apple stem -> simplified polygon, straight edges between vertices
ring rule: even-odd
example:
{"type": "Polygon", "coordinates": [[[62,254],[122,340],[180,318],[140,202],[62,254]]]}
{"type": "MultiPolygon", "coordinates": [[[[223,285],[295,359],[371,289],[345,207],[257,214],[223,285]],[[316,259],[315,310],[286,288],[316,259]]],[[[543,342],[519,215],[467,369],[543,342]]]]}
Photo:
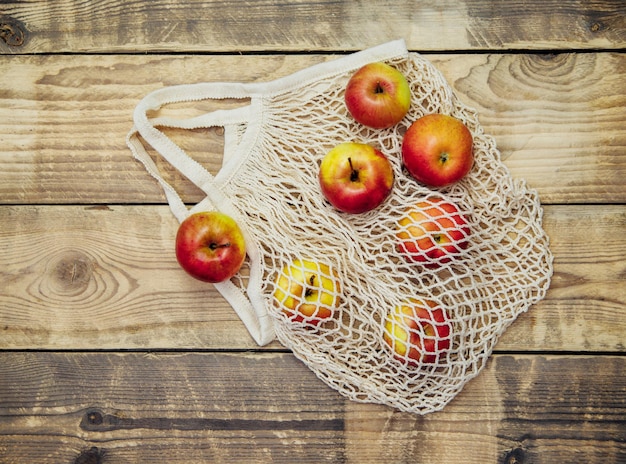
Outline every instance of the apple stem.
{"type": "Polygon", "coordinates": [[[350,180],[351,182],[355,182],[359,180],[359,174],[358,170],[354,169],[351,159],[351,157],[348,158],[349,165],[352,171],[350,176],[350,180]]]}
{"type": "Polygon", "coordinates": [[[375,89],[375,93],[378,94],[384,93],[384,90],[380,83],[381,82],[377,82],[377,85],[375,89]]]}
{"type": "Polygon", "coordinates": [[[215,250],[219,248],[227,248],[231,246],[231,244],[230,242],[223,244],[219,244],[212,242],[214,243],[210,243],[209,247],[211,250],[215,250]]]}
{"type": "MultiPolygon", "coordinates": [[[[312,295],[313,294],[313,290],[310,288],[306,288],[305,291],[305,297],[308,297],[312,295]]],[[[311,286],[314,286],[315,284],[315,275],[311,275],[309,279],[309,282],[311,286]]]]}

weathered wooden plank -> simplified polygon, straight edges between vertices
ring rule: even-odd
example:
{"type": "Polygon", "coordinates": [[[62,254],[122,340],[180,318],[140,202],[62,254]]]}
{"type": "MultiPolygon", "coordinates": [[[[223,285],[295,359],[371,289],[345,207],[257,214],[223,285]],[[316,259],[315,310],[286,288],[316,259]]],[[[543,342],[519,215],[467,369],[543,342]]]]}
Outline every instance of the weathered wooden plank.
{"type": "MultiPolygon", "coordinates": [[[[57,349],[172,348],[248,349],[256,346],[234,312],[212,286],[187,277],[175,261],[173,246],[177,223],[166,206],[2,206],[0,210],[0,321],[0,349],[57,349]]],[[[555,259],[555,273],[547,297],[511,326],[498,345],[499,350],[625,351],[626,315],[626,206],[554,206],[545,207],[544,223],[555,259]]]]}
{"type": "Polygon", "coordinates": [[[310,463],[318,455],[327,462],[338,462],[342,451],[343,400],[291,356],[244,354],[240,355],[116,354],[21,354],[1,353],[0,382],[0,461],[5,462],[2,455],[16,459],[34,453],[51,456],[50,460],[33,462],[73,462],[80,452],[96,447],[104,449],[108,462],[269,462],[275,457],[285,462],[292,455],[310,463]],[[42,441],[34,440],[33,433],[42,437],[42,441]]]}
{"type": "Polygon", "coordinates": [[[495,137],[505,162],[514,176],[524,178],[539,191],[544,203],[625,203],[626,187],[623,180],[626,175],[626,115],[623,110],[626,105],[626,54],[573,54],[567,53],[554,55],[497,55],[485,57],[474,57],[475,63],[465,70],[459,69],[453,56],[436,61],[436,65],[451,83],[463,102],[476,109],[485,131],[495,137]]]}
{"type": "Polygon", "coordinates": [[[151,51],[255,52],[259,51],[344,50],[357,49],[403,36],[413,50],[474,50],[588,48],[621,48],[626,44],[626,8],[621,0],[560,2],[556,0],[499,2],[494,0],[455,0],[390,3],[383,0],[365,2],[335,1],[248,2],[149,0],[130,3],[111,0],[101,1],[94,5],[74,0],[61,0],[53,2],[3,1],[2,6],[2,29],[0,53],[25,53],[151,51]]]}
{"type": "Polygon", "coordinates": [[[464,390],[441,412],[422,417],[410,417],[382,407],[349,404],[347,427],[356,431],[345,441],[353,452],[349,455],[356,462],[372,462],[383,457],[388,462],[430,462],[535,463],[550,463],[570,460],[589,463],[622,462],[626,456],[626,450],[622,439],[626,430],[623,370],[624,357],[589,357],[502,356],[495,355],[478,377],[468,383],[464,390]],[[576,401],[571,397],[579,392],[590,397],[576,401]],[[600,404],[605,412],[591,411],[600,404]],[[592,369],[581,377],[579,369],[592,369]],[[599,398],[591,399],[594,390],[598,390],[599,398]],[[606,371],[608,384],[601,382],[606,371]],[[600,426],[594,433],[594,424],[600,426]],[[614,383],[613,376],[621,379],[614,383]]]}
{"type": "MultiPolygon", "coordinates": [[[[0,204],[53,203],[119,203],[164,202],[163,194],[155,182],[132,157],[125,144],[125,137],[132,124],[132,111],[141,98],[152,90],[165,86],[203,81],[224,81],[265,82],[291,73],[332,57],[317,55],[271,56],[1,56],[0,84],[0,204]]],[[[532,55],[440,55],[429,57],[443,73],[465,103],[477,109],[486,132],[495,136],[502,155],[514,176],[526,178],[530,185],[538,189],[544,203],[626,203],[626,158],[622,155],[626,149],[626,55],[609,53],[594,54],[532,55]]],[[[218,131],[171,134],[193,156],[214,172],[221,166],[222,137],[218,131]]],[[[195,202],[201,199],[196,189],[160,163],[168,178],[180,192],[185,201],[195,202]]]]}
{"type": "Polygon", "coordinates": [[[626,455],[623,437],[626,430],[626,360],[622,357],[596,356],[494,356],[485,368],[444,410],[424,417],[401,413],[384,406],[351,403],[326,386],[290,354],[132,353],[4,353],[0,353],[0,461],[5,462],[77,462],[78,455],[104,454],[106,462],[331,462],[335,463],[418,462],[446,463],[460,461],[470,464],[529,462],[538,464],[558,462],[621,463],[626,455]]]}

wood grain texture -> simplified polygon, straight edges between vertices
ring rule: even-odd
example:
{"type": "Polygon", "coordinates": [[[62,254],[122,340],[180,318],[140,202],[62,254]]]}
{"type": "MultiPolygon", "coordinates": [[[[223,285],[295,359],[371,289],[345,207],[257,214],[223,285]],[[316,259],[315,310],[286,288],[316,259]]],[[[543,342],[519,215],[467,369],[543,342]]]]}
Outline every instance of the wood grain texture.
{"type": "Polygon", "coordinates": [[[171,0],[143,0],[130,3],[110,0],[91,2],[72,0],[59,0],[52,2],[3,1],[1,6],[6,25],[19,20],[5,35],[0,35],[0,53],[26,53],[150,51],[238,52],[275,51],[355,50],[400,37],[406,38],[409,48],[419,50],[465,50],[618,48],[626,45],[626,6],[619,0],[560,2],[556,0],[510,1],[504,6],[495,0],[389,2],[385,0],[362,2],[324,0],[315,2],[301,0],[281,3],[262,1],[229,2],[196,0],[183,2],[171,0]],[[13,39],[18,33],[24,37],[21,41],[13,39]]]}
{"type": "MultiPolygon", "coordinates": [[[[83,203],[164,203],[163,194],[155,182],[133,158],[125,144],[125,138],[132,125],[132,113],[139,100],[152,90],[170,85],[207,81],[266,82],[334,57],[322,55],[271,55],[261,56],[1,56],[3,72],[0,76],[0,159],[4,163],[0,175],[0,203],[10,204],[83,203]]],[[[437,55],[427,56],[442,72],[464,103],[476,109],[485,131],[495,137],[502,155],[514,176],[525,178],[531,186],[537,188],[544,203],[626,203],[626,156],[626,55],[617,53],[580,54],[567,53],[555,55],[437,55]]],[[[220,168],[222,153],[222,137],[217,130],[189,132],[177,132],[169,134],[195,158],[213,172],[220,168]]],[[[159,162],[166,175],[187,203],[202,199],[194,186],[159,162]]],[[[193,111],[207,111],[216,107],[207,104],[193,107],[193,111]]],[[[192,111],[186,106],[177,111],[192,111]]]]}
{"type": "Polygon", "coordinates": [[[597,356],[495,356],[481,373],[441,412],[422,417],[398,412],[384,406],[350,403],[320,382],[313,373],[289,354],[271,353],[264,354],[2,353],[0,367],[0,437],[0,462],[73,462],[80,456],[104,455],[103,462],[183,462],[274,462],[393,463],[427,462],[439,464],[461,461],[470,464],[528,462],[535,464],[562,462],[618,464],[626,457],[624,438],[626,419],[626,385],[623,373],[626,363],[623,357],[597,356]]]}
{"type": "MultiPolygon", "coordinates": [[[[177,224],[167,206],[1,206],[0,211],[0,290],[0,349],[27,349],[31,347],[50,349],[157,349],[161,348],[249,349],[257,347],[231,308],[212,286],[190,278],[178,267],[172,250],[177,224]]],[[[554,277],[547,297],[512,325],[497,346],[497,350],[532,351],[625,351],[626,324],[626,207],[616,205],[603,207],[554,205],[545,208],[544,227],[551,239],[551,249],[555,257],[554,277]]],[[[277,343],[269,348],[281,348],[277,343]]]]}

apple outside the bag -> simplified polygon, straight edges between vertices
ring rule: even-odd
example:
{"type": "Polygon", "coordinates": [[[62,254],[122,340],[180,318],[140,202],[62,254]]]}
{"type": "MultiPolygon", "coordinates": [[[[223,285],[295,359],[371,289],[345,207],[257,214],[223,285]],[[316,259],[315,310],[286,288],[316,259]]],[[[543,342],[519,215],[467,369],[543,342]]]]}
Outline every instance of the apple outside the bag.
{"type": "Polygon", "coordinates": [[[218,283],[231,278],[239,271],[245,259],[245,242],[242,232],[234,219],[227,215],[216,211],[195,213],[187,217],[180,225],[177,232],[175,243],[176,258],[181,267],[191,276],[202,281],[212,283],[218,283]]]}

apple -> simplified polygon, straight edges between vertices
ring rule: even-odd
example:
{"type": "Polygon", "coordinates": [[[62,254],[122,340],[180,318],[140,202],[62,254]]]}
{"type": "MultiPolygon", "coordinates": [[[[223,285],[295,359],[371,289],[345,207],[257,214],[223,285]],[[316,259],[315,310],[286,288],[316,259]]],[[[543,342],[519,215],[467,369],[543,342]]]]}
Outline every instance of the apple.
{"type": "Polygon", "coordinates": [[[315,326],[332,317],[341,300],[339,294],[341,287],[336,271],[326,264],[303,260],[295,260],[283,268],[276,278],[273,294],[274,302],[292,322],[306,322],[315,326]]]}
{"type": "Polygon", "coordinates": [[[344,96],[347,109],[354,119],[364,125],[379,129],[391,127],[404,118],[410,106],[411,92],[406,79],[402,73],[390,65],[380,62],[376,62],[367,64],[355,72],[348,81],[344,96]]]}
{"type": "Polygon", "coordinates": [[[352,142],[345,142],[336,146],[328,152],[322,160],[319,171],[319,183],[323,194],[333,206],[343,212],[356,214],[371,210],[379,206],[388,196],[392,188],[394,180],[394,173],[390,162],[383,153],[367,144],[352,142]]]}
{"type": "Polygon", "coordinates": [[[385,317],[383,339],[393,351],[396,359],[414,365],[421,363],[436,363],[445,355],[445,351],[450,348],[452,327],[448,320],[448,316],[444,309],[429,300],[412,300],[407,304],[397,306],[385,317]]]}
{"type": "Polygon", "coordinates": [[[397,249],[405,258],[411,261],[423,263],[428,267],[435,267],[449,262],[467,248],[469,242],[470,230],[466,219],[454,203],[438,197],[419,202],[405,211],[404,215],[400,217],[396,234],[398,240],[397,249]]]}
{"type": "Polygon", "coordinates": [[[234,276],[240,269],[246,256],[245,247],[245,241],[241,231],[235,220],[228,215],[215,211],[194,213],[183,220],[178,229],[175,242],[176,257],[181,267],[189,274],[195,278],[205,282],[216,283],[224,281],[234,276]]]}
{"type": "Polygon", "coordinates": [[[402,157],[404,166],[415,179],[431,187],[441,187],[449,185],[458,181],[468,173],[472,167],[474,158],[472,134],[462,121],[449,115],[436,113],[426,115],[413,122],[403,137],[402,144],[402,157]]]}

